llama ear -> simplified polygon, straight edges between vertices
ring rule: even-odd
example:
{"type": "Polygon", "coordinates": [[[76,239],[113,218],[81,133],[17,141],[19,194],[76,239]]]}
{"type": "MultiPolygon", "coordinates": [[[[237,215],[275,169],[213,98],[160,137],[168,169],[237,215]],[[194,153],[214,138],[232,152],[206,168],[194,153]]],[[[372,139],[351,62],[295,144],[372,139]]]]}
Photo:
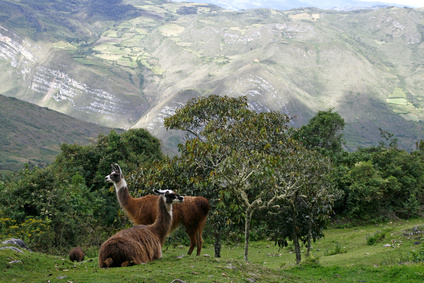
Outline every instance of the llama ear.
{"type": "Polygon", "coordinates": [[[153,192],[158,195],[164,195],[170,192],[169,190],[155,190],[154,188],[153,192]]]}
{"type": "Polygon", "coordinates": [[[120,173],[122,172],[118,164],[117,163],[113,163],[115,164],[112,164],[112,167],[113,171],[120,173]]]}

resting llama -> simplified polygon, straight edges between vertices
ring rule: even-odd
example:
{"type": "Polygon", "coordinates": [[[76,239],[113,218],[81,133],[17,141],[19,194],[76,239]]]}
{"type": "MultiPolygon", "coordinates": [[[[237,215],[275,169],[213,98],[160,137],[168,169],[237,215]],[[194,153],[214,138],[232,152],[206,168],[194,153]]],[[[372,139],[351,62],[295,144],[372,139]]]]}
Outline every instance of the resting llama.
{"type": "Polygon", "coordinates": [[[78,247],[74,247],[71,251],[69,255],[69,257],[71,261],[75,261],[80,262],[84,260],[84,257],[85,255],[81,247],[79,245],[78,247]]]}
{"type": "Polygon", "coordinates": [[[99,264],[100,268],[126,266],[150,262],[162,257],[162,246],[165,241],[171,227],[172,213],[172,203],[182,203],[184,198],[173,192],[168,190],[164,191],[159,191],[155,190],[154,192],[159,195],[156,203],[158,211],[158,216],[154,223],[150,225],[138,225],[118,232],[102,244],[99,251],[99,264]]]}
{"type": "MultiPolygon", "coordinates": [[[[188,252],[189,256],[197,245],[197,255],[200,255],[203,243],[202,233],[210,207],[207,198],[201,197],[185,196],[183,204],[177,204],[173,206],[173,214],[170,232],[171,233],[181,224],[186,228],[186,232],[190,240],[190,247],[188,252]]],[[[149,195],[139,198],[133,198],[129,193],[127,185],[121,170],[118,164],[112,164],[112,173],[106,177],[106,181],[110,182],[114,182],[118,201],[119,201],[120,205],[126,212],[130,220],[136,225],[142,224],[147,225],[153,223],[157,217],[158,211],[156,205],[158,196],[153,195],[149,195]]]]}

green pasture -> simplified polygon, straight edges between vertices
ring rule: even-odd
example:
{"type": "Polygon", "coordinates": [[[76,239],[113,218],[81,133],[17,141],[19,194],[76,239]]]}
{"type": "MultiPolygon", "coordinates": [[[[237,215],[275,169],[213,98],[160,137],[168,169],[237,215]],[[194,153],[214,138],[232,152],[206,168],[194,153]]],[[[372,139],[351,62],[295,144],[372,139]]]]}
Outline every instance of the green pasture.
{"type": "Polygon", "coordinates": [[[281,249],[270,240],[252,241],[249,246],[249,261],[244,261],[243,254],[244,243],[224,244],[221,251],[221,258],[215,258],[213,245],[209,242],[205,244],[201,256],[186,256],[188,246],[165,244],[162,258],[153,262],[129,267],[106,269],[99,269],[97,259],[97,248],[86,249],[87,255],[84,261],[79,263],[71,263],[67,255],[55,256],[26,251],[21,253],[6,249],[0,250],[0,282],[170,282],[177,279],[187,282],[351,282],[422,282],[424,278],[424,261],[417,262],[416,254],[424,254],[424,219],[416,219],[409,221],[400,221],[381,224],[347,228],[332,228],[325,232],[326,237],[313,244],[312,257],[306,259],[306,247],[302,251],[302,264],[297,266],[291,246],[281,249]]]}

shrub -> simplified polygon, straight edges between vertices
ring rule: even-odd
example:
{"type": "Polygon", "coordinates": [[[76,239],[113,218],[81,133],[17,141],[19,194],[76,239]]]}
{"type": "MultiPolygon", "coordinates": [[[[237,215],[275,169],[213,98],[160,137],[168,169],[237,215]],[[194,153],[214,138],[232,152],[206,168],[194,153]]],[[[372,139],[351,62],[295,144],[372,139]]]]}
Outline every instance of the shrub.
{"type": "Polygon", "coordinates": [[[335,247],[329,250],[326,250],[324,253],[325,256],[329,256],[339,254],[347,253],[347,250],[344,250],[341,245],[340,243],[336,243],[335,247]]]}
{"type": "Polygon", "coordinates": [[[302,265],[307,266],[316,267],[320,267],[320,265],[319,261],[320,257],[318,256],[313,256],[311,255],[307,257],[306,258],[302,263],[302,265]]]}
{"type": "Polygon", "coordinates": [[[368,245],[373,245],[378,242],[379,242],[384,239],[387,232],[388,231],[383,232],[381,231],[377,231],[372,235],[368,235],[366,236],[366,240],[368,245]]]}

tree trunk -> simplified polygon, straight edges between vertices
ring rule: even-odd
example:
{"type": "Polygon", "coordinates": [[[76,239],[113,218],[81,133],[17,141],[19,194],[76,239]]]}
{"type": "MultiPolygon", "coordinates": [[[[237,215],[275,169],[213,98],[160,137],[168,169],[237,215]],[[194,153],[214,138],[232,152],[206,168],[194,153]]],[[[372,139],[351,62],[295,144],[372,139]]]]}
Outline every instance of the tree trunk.
{"type": "Polygon", "coordinates": [[[214,248],[215,252],[215,256],[216,258],[220,258],[221,256],[221,230],[220,232],[219,230],[214,233],[215,239],[214,248]]]}
{"type": "Polygon", "coordinates": [[[301,260],[301,254],[298,236],[297,219],[296,214],[296,210],[293,204],[292,207],[293,225],[293,242],[295,250],[296,258],[296,264],[300,264],[301,260]]]}
{"type": "Polygon", "coordinates": [[[246,262],[248,259],[248,249],[250,234],[250,227],[251,219],[253,212],[249,209],[248,208],[246,212],[245,227],[245,241],[244,254],[245,252],[244,258],[246,262]]]}
{"type": "Polygon", "coordinates": [[[306,256],[309,257],[310,255],[311,246],[312,230],[312,211],[309,216],[308,223],[308,227],[307,244],[307,252],[306,256]]]}

